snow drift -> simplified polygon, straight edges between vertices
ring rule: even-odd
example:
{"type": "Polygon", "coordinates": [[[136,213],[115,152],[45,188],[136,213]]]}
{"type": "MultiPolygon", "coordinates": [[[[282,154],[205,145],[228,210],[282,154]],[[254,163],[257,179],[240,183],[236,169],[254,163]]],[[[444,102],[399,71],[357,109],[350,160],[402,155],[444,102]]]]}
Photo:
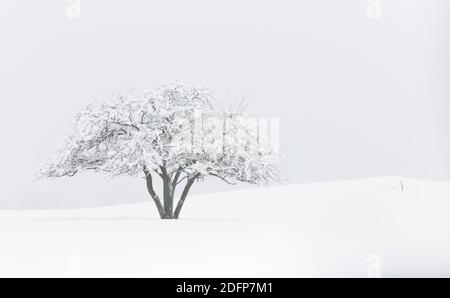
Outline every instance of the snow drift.
{"type": "Polygon", "coordinates": [[[35,276],[140,276],[163,277],[346,277],[450,276],[450,183],[386,177],[348,181],[285,186],[191,196],[178,222],[160,220],[152,202],[110,207],[70,210],[0,211],[0,275],[35,276]]]}

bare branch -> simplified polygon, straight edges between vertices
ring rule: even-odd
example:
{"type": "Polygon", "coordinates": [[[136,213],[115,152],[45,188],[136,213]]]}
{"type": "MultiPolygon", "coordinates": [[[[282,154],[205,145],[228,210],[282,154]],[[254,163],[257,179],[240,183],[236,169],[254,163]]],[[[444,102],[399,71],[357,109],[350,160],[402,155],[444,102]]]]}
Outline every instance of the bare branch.
{"type": "Polygon", "coordinates": [[[156,193],[153,187],[153,182],[151,174],[147,169],[148,168],[144,167],[144,173],[146,178],[147,184],[147,188],[149,193],[153,199],[157,207],[159,214],[161,218],[164,218],[165,214],[164,213],[164,209],[163,207],[160,199],[156,193]]]}
{"type": "Polygon", "coordinates": [[[200,177],[200,173],[198,173],[189,179],[185,187],[178,203],[176,209],[174,213],[174,218],[177,219],[179,218],[180,213],[185,201],[188,194],[192,186],[196,179],[200,177]]]}
{"type": "Polygon", "coordinates": [[[229,181],[225,178],[213,173],[208,174],[212,176],[220,179],[226,183],[232,185],[236,185],[236,183],[234,182],[229,181]]]}

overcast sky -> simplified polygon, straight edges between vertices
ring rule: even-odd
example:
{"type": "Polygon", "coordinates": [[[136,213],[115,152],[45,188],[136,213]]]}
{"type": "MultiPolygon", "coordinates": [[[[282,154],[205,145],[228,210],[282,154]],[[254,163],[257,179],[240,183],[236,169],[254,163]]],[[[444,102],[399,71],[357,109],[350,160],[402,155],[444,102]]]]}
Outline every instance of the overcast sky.
{"type": "MultiPolygon", "coordinates": [[[[450,180],[450,23],[450,0],[380,0],[380,10],[376,10],[378,0],[271,0],[231,0],[223,1],[201,0],[128,1],[82,0],[79,16],[74,1],[56,0],[39,1],[23,0],[2,0],[0,4],[0,74],[2,143],[0,158],[0,199],[44,197],[49,200],[58,200],[61,196],[82,201],[99,200],[120,202],[124,194],[146,198],[145,187],[139,182],[124,180],[106,182],[98,177],[84,177],[29,186],[34,170],[54,153],[70,130],[73,113],[90,102],[106,100],[109,93],[135,86],[145,89],[170,80],[187,80],[214,90],[220,99],[247,97],[251,101],[248,111],[262,117],[279,117],[280,125],[283,175],[287,184],[378,176],[404,176],[435,180],[450,180]]],[[[229,188],[217,183],[196,185],[194,192],[224,190],[229,188]]]]}

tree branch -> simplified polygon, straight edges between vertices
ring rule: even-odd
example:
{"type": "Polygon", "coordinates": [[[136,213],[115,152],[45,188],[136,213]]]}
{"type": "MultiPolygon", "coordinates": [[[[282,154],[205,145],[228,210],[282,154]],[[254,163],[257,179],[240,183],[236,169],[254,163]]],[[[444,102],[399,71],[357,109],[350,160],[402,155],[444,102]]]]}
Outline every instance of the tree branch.
{"type": "Polygon", "coordinates": [[[121,126],[130,127],[131,127],[137,130],[138,131],[140,131],[140,128],[134,124],[132,124],[122,123],[117,121],[113,121],[110,123],[116,124],[121,126]]]}
{"type": "Polygon", "coordinates": [[[228,181],[227,179],[216,174],[210,173],[210,175],[216,177],[220,179],[226,183],[232,185],[236,185],[236,183],[234,182],[228,181]]]}
{"type": "Polygon", "coordinates": [[[185,187],[178,203],[174,214],[174,218],[177,219],[178,219],[182,208],[186,198],[192,186],[196,179],[200,177],[200,173],[198,173],[193,176],[193,177],[189,179],[185,187]]]}
{"type": "Polygon", "coordinates": [[[183,181],[188,178],[187,174],[186,176],[182,178],[182,179],[177,182],[177,185],[181,183],[183,181]]]}
{"type": "Polygon", "coordinates": [[[151,174],[145,166],[144,168],[144,174],[146,175],[147,187],[148,191],[155,203],[157,207],[161,219],[164,218],[165,214],[164,209],[163,207],[160,199],[154,190],[153,185],[152,177],[151,174]]]}
{"type": "Polygon", "coordinates": [[[174,187],[178,184],[178,180],[180,176],[183,169],[182,167],[179,167],[172,182],[172,186],[174,187]]]}

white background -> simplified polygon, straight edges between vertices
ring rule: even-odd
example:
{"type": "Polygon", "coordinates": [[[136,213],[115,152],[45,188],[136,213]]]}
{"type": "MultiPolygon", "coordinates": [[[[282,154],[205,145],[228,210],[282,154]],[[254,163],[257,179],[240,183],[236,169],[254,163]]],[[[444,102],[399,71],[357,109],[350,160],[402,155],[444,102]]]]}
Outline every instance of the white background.
{"type": "MultiPolygon", "coordinates": [[[[81,0],[80,18],[68,18],[67,8],[72,4],[63,0],[29,1],[3,0],[0,5],[0,124],[2,128],[0,155],[0,207],[65,207],[116,203],[148,199],[142,181],[120,180],[108,182],[98,177],[82,177],[69,180],[32,183],[34,170],[54,153],[70,130],[72,114],[92,101],[107,100],[110,93],[136,86],[145,89],[169,80],[187,80],[208,87],[225,100],[247,97],[251,102],[248,110],[258,116],[279,117],[281,125],[281,148],[284,154],[282,166],[286,184],[378,176],[404,176],[433,180],[450,180],[450,133],[449,112],[450,44],[449,39],[450,2],[446,0],[382,0],[380,15],[374,19],[367,10],[371,4],[363,0],[268,1],[264,0],[123,1],[81,0]]],[[[220,183],[206,183],[193,189],[194,193],[228,189],[220,183]]]]}

